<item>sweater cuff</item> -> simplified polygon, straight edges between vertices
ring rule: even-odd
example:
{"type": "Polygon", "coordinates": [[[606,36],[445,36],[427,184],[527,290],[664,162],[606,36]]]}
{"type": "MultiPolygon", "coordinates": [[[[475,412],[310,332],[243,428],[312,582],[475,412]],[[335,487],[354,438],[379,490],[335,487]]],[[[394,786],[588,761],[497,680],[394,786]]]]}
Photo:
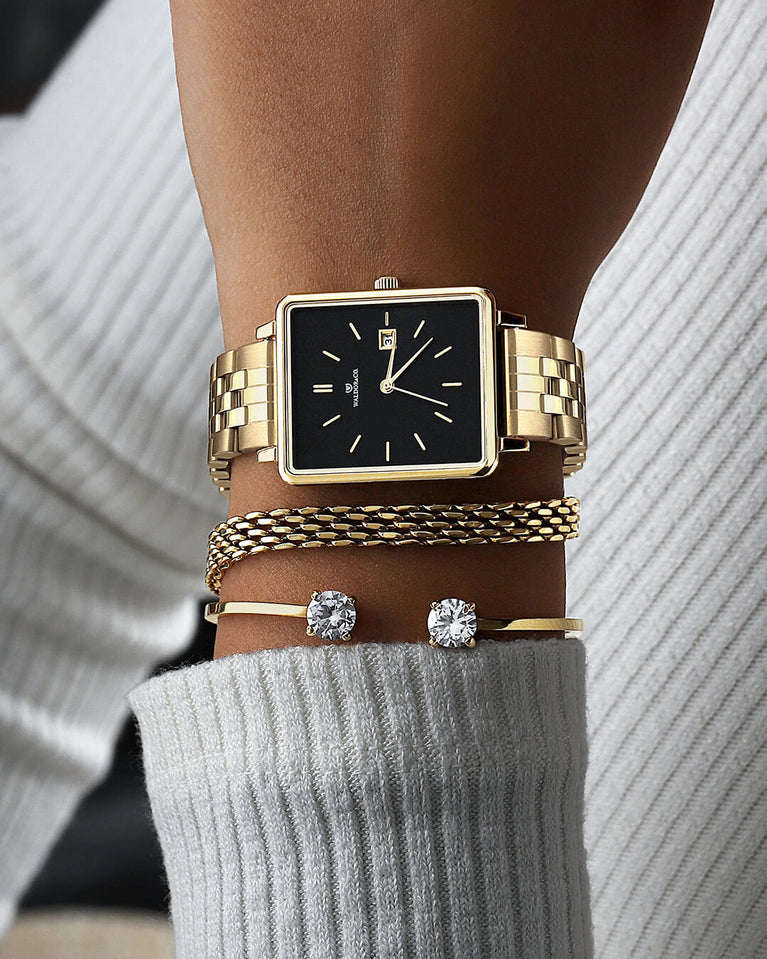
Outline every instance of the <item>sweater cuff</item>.
{"type": "Polygon", "coordinates": [[[386,644],[269,650],[172,672],[145,682],[131,695],[142,733],[148,787],[167,868],[179,958],[298,955],[333,957],[556,957],[591,955],[588,886],[582,837],[583,788],[586,759],[583,646],[572,640],[484,642],[469,653],[437,650],[422,644],[386,644]]]}

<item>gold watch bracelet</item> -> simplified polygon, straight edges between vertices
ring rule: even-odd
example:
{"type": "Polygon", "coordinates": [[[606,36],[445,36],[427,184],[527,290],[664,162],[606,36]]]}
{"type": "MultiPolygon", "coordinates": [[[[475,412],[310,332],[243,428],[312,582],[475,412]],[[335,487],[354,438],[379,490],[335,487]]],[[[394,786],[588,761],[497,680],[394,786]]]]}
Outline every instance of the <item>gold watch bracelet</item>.
{"type": "MultiPolygon", "coordinates": [[[[500,392],[498,406],[500,445],[502,450],[525,448],[531,442],[552,443],[562,448],[564,476],[578,472],[585,462],[587,447],[583,353],[572,342],[560,337],[511,325],[497,328],[498,344],[497,371],[500,392]]],[[[229,495],[232,459],[249,451],[261,461],[274,461],[277,457],[276,344],[272,322],[258,328],[256,341],[222,353],[210,369],[208,465],[212,481],[222,494],[229,495]]],[[[516,321],[524,321],[524,316],[502,313],[516,321]]]]}

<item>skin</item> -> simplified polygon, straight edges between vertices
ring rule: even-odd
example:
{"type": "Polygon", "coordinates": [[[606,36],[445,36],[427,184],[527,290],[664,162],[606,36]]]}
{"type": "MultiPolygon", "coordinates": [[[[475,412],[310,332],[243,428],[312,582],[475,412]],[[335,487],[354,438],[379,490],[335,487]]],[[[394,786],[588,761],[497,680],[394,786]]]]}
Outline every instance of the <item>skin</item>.
{"type": "MultiPolygon", "coordinates": [[[[285,293],[369,289],[375,276],[394,273],[408,286],[482,285],[492,290],[503,308],[527,314],[529,327],[570,337],[587,284],[635,210],[679,108],[709,16],[710,0],[586,0],[577,4],[457,1],[372,4],[354,0],[287,0],[283,2],[172,0],[172,13],[182,111],[191,160],[212,244],[227,348],[249,341],[285,293]]],[[[358,597],[359,640],[423,641],[429,601],[453,594],[474,601],[483,616],[558,616],[564,613],[565,573],[562,543],[504,547],[294,550],[246,559],[226,573],[222,598],[305,603],[312,589],[337,588],[358,597]]],[[[510,454],[491,477],[464,481],[288,487],[273,466],[242,455],[233,465],[230,514],[285,505],[499,501],[562,495],[560,452],[538,445],[530,455],[510,454]]],[[[230,616],[220,623],[215,655],[318,641],[304,636],[299,619],[230,616]]]]}

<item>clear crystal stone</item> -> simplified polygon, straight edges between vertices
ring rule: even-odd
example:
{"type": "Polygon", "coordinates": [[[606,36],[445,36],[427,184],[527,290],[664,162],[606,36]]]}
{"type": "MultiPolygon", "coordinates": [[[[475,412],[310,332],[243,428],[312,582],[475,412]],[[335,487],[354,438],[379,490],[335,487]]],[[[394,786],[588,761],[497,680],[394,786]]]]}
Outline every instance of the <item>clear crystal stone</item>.
{"type": "Polygon", "coordinates": [[[427,626],[431,637],[437,644],[447,647],[455,647],[468,644],[477,632],[477,617],[475,612],[467,602],[457,598],[448,598],[435,603],[429,613],[427,621],[427,626]]]}
{"type": "Polygon", "coordinates": [[[353,601],[342,592],[334,590],[327,590],[314,595],[307,607],[307,622],[315,634],[328,641],[338,641],[349,635],[356,622],[356,611],[353,601]]]}

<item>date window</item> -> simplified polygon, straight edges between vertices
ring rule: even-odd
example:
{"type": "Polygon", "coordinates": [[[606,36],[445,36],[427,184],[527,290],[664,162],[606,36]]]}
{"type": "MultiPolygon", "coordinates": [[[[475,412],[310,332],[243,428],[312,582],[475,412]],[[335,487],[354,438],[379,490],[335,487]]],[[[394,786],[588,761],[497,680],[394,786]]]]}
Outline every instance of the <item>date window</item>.
{"type": "Polygon", "coordinates": [[[396,329],[386,328],[378,330],[379,346],[379,350],[391,350],[396,348],[397,334],[396,329]]]}

